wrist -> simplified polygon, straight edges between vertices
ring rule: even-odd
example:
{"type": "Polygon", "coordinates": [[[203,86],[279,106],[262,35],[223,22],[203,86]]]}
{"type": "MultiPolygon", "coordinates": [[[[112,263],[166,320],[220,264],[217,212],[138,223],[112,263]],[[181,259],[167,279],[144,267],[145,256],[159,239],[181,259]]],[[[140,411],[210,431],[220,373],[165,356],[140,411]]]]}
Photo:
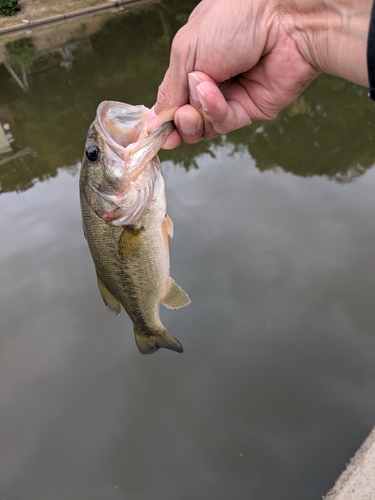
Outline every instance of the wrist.
{"type": "Polygon", "coordinates": [[[367,42],[372,4],[372,0],[294,0],[289,3],[289,9],[291,35],[304,58],[319,71],[341,77],[364,86],[368,86],[367,60],[366,56],[367,50],[367,42]]]}

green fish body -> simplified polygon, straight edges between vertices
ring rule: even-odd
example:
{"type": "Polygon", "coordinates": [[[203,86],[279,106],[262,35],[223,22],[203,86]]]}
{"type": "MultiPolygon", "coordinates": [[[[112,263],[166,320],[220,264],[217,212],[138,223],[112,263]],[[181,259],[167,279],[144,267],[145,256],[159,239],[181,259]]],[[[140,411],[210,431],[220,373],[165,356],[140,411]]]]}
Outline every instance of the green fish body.
{"type": "Polygon", "coordinates": [[[80,197],[83,227],[96,270],[99,289],[105,303],[110,310],[119,315],[122,305],[133,322],[136,343],[141,353],[146,354],[152,353],[162,347],[182,353],[182,345],[164,328],[159,316],[159,304],[175,309],[190,304],[189,297],[170,276],[168,236],[173,236],[173,224],[167,214],[164,182],[157,153],[172,128],[172,124],[165,124],[147,137],[144,127],[144,122],[149,110],[142,106],[132,106],[122,103],[106,101],[99,105],[96,118],[89,130],[80,176],[80,197]]]}

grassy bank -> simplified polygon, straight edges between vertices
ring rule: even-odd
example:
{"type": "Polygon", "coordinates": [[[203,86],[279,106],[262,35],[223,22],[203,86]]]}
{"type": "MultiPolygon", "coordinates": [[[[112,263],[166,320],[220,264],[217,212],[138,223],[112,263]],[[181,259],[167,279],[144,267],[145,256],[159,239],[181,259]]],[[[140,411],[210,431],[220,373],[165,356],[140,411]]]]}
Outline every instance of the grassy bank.
{"type": "Polygon", "coordinates": [[[0,29],[19,25],[26,21],[33,21],[42,19],[61,14],[69,13],[78,10],[107,3],[111,3],[107,0],[72,0],[64,2],[53,0],[20,0],[21,9],[22,10],[15,15],[10,17],[0,17],[0,29]]]}

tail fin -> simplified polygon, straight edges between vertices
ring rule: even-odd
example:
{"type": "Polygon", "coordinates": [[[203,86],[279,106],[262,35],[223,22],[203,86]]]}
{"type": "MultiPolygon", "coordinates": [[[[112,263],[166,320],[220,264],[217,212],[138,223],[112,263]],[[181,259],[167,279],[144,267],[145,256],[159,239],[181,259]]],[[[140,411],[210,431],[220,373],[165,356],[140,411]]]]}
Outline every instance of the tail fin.
{"type": "Polygon", "coordinates": [[[135,340],[139,351],[143,354],[151,354],[155,352],[160,348],[164,348],[181,353],[183,352],[183,348],[179,341],[170,335],[168,331],[164,328],[159,331],[156,331],[149,335],[142,332],[135,327],[134,328],[135,340]]]}

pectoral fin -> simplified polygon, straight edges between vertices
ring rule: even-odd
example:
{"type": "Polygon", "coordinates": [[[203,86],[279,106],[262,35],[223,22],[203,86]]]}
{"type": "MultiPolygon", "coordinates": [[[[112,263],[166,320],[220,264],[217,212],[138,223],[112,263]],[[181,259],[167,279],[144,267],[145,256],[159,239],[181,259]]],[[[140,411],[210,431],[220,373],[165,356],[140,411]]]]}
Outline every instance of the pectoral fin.
{"type": "Polygon", "coordinates": [[[177,309],[188,305],[192,302],[189,297],[185,291],[169,276],[168,287],[168,291],[166,295],[162,301],[162,304],[171,309],[177,309]]]}
{"type": "Polygon", "coordinates": [[[129,257],[133,257],[137,255],[139,247],[141,235],[145,227],[135,228],[133,226],[129,225],[124,227],[124,229],[120,237],[118,245],[119,254],[122,260],[126,261],[129,257]]]}
{"type": "Polygon", "coordinates": [[[116,314],[119,315],[121,311],[121,304],[116,297],[112,294],[103,281],[100,277],[101,276],[97,275],[97,281],[100,292],[104,302],[109,309],[116,314]]]}

